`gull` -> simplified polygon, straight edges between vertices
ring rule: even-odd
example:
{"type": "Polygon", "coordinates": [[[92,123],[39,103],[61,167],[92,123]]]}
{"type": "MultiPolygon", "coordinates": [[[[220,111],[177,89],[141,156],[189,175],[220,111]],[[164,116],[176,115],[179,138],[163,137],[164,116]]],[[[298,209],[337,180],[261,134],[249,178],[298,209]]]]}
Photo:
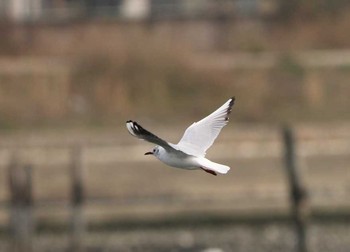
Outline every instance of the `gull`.
{"type": "Polygon", "coordinates": [[[208,116],[199,121],[194,123],[188,127],[180,141],[176,144],[170,143],[162,139],[145,129],[135,121],[129,120],[126,122],[126,126],[130,134],[140,139],[156,144],[155,148],[150,152],[146,152],[145,155],[153,155],[158,159],[169,166],[191,170],[201,169],[208,173],[216,176],[218,174],[216,173],[225,174],[231,169],[227,166],[213,162],[205,158],[206,152],[211,146],[223,127],[228,123],[230,113],[236,97],[232,97],[220,107],[208,116]]]}

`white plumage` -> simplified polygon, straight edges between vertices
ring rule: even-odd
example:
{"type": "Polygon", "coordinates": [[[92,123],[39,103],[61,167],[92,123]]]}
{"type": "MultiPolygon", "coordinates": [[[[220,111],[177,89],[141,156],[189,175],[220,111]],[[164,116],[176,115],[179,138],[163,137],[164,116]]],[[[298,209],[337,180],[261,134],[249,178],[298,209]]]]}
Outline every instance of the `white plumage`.
{"type": "Polygon", "coordinates": [[[207,149],[211,146],[219,134],[221,130],[228,122],[228,116],[230,113],[235,100],[234,96],[220,107],[208,116],[188,127],[180,141],[176,144],[169,143],[146,130],[137,123],[130,120],[126,122],[127,130],[134,136],[147,141],[157,144],[153,151],[145,153],[145,155],[151,154],[158,158],[161,161],[170,166],[187,169],[202,169],[207,172],[214,175],[217,173],[225,174],[229,171],[230,167],[221,164],[215,163],[205,158],[207,149]]]}

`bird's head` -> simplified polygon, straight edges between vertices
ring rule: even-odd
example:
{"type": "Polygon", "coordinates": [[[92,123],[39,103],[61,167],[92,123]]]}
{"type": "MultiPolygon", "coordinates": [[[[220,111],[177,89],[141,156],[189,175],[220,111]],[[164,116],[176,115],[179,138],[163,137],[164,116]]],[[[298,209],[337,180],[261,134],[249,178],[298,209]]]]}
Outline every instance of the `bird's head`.
{"type": "Polygon", "coordinates": [[[155,146],[151,152],[147,152],[143,155],[151,155],[158,156],[160,150],[158,145],[157,147],[156,145],[156,148],[155,146]]]}

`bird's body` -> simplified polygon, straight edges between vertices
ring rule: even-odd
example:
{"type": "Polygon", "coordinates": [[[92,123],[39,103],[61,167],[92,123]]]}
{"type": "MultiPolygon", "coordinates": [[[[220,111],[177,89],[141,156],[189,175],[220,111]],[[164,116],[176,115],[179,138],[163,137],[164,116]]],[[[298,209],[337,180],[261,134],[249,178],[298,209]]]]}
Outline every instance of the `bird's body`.
{"type": "Polygon", "coordinates": [[[205,158],[206,150],[211,146],[223,127],[228,123],[228,116],[231,111],[235,99],[231,97],[225,104],[208,116],[198,122],[193,123],[190,127],[187,128],[182,138],[178,144],[169,143],[156,136],[143,128],[135,122],[129,120],[126,124],[128,131],[134,136],[147,141],[157,144],[153,151],[145,153],[145,155],[153,155],[161,161],[169,166],[191,170],[197,169],[201,169],[211,174],[216,175],[216,173],[226,174],[229,171],[230,167],[221,164],[215,163],[205,158]]]}
{"type": "Polygon", "coordinates": [[[198,166],[195,161],[195,157],[188,155],[184,155],[184,158],[180,158],[180,157],[173,153],[166,152],[164,155],[158,156],[157,157],[159,160],[168,165],[173,167],[185,169],[196,169],[196,166],[198,166]]]}
{"type": "Polygon", "coordinates": [[[159,160],[168,165],[174,167],[186,169],[196,169],[197,164],[196,163],[196,157],[187,154],[181,151],[174,151],[170,152],[165,150],[165,149],[158,145],[158,150],[160,151],[156,154],[154,154],[159,160]]]}
{"type": "MultiPolygon", "coordinates": [[[[191,170],[199,169],[200,168],[208,172],[212,171],[222,173],[226,173],[230,168],[226,166],[212,162],[204,157],[198,157],[184,153],[183,151],[167,151],[163,148],[157,145],[158,152],[153,152],[153,155],[157,157],[161,161],[166,164],[173,167],[191,170]]],[[[171,144],[175,147],[175,145],[171,144]]]]}

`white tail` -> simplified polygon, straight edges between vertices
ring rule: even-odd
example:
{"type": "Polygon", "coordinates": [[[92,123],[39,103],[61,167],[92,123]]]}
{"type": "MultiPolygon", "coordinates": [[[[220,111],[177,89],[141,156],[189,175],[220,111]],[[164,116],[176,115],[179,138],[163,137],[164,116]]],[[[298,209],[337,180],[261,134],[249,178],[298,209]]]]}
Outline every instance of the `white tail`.
{"type": "Polygon", "coordinates": [[[230,169],[231,168],[225,165],[219,164],[211,161],[205,158],[199,158],[198,161],[202,168],[216,172],[223,174],[226,174],[230,169]]]}

